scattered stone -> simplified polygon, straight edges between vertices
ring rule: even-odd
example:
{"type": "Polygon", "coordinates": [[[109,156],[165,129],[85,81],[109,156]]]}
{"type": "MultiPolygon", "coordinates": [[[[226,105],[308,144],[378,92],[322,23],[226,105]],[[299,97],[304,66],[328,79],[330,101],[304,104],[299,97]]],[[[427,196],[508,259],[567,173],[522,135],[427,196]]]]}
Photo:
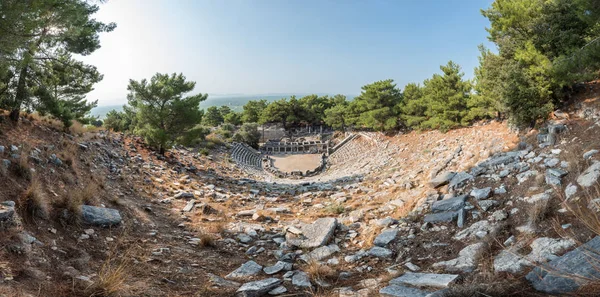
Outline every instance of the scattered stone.
{"type": "Polygon", "coordinates": [[[459,252],[459,257],[448,261],[439,262],[432,265],[433,268],[438,269],[440,268],[445,270],[448,272],[466,272],[464,273],[472,272],[477,266],[477,262],[481,255],[480,251],[484,248],[484,243],[476,243],[466,247],[459,252]]]}
{"type": "Polygon", "coordinates": [[[554,186],[561,186],[562,182],[560,178],[552,174],[548,171],[546,171],[545,177],[545,181],[547,185],[554,186]]]}
{"type": "Polygon", "coordinates": [[[503,165],[504,165],[518,161],[519,157],[519,153],[517,152],[509,152],[504,154],[495,156],[488,159],[478,164],[476,167],[485,167],[490,168],[494,166],[503,165]]]}
{"type": "Polygon", "coordinates": [[[453,210],[457,210],[461,209],[464,205],[467,198],[467,195],[461,195],[455,197],[438,201],[437,201],[432,204],[432,208],[431,208],[433,212],[440,212],[453,210]]]}
{"type": "Polygon", "coordinates": [[[189,192],[180,192],[174,196],[174,198],[179,199],[191,199],[195,197],[193,193],[189,192]]]}
{"type": "Polygon", "coordinates": [[[311,288],[312,286],[309,277],[305,272],[301,271],[296,271],[293,276],[292,279],[292,284],[297,287],[302,288],[311,288]]]}
{"type": "Polygon", "coordinates": [[[193,199],[189,201],[188,201],[186,205],[182,210],[184,212],[190,212],[193,208],[195,204],[196,201],[193,199]]]}
{"type": "Polygon", "coordinates": [[[547,170],[547,173],[557,177],[561,178],[567,175],[568,173],[567,171],[557,168],[551,168],[547,170]]]}
{"type": "Polygon", "coordinates": [[[15,211],[14,205],[12,206],[10,206],[10,204],[3,203],[1,204],[0,205],[0,221],[7,221],[12,219],[14,215],[15,211]]]}
{"type": "Polygon", "coordinates": [[[386,248],[375,246],[376,247],[372,247],[368,252],[370,256],[373,256],[379,258],[391,258],[393,253],[392,251],[386,248]]]}
{"type": "Polygon", "coordinates": [[[555,239],[546,237],[542,237],[537,239],[532,242],[530,246],[532,249],[531,253],[529,254],[527,258],[532,261],[537,262],[544,262],[549,260],[553,260],[559,257],[555,255],[561,253],[575,245],[574,241],[570,239],[555,239]]]}
{"type": "Polygon", "coordinates": [[[226,280],[214,274],[210,273],[208,273],[209,280],[213,285],[219,287],[234,288],[238,288],[242,285],[241,284],[237,282],[226,280]]]}
{"type": "Polygon", "coordinates": [[[456,174],[457,173],[451,172],[444,172],[444,173],[437,175],[435,178],[431,179],[430,184],[432,187],[436,188],[440,187],[449,183],[456,174]]]}
{"type": "Polygon", "coordinates": [[[313,248],[325,245],[332,237],[337,225],[337,220],[334,218],[320,218],[311,224],[303,225],[301,229],[301,237],[295,236],[290,232],[286,233],[286,239],[288,244],[302,248],[313,248]]]}
{"type": "Polygon", "coordinates": [[[486,199],[490,196],[491,192],[491,187],[487,187],[485,188],[479,189],[475,188],[470,192],[470,196],[478,200],[481,200],[486,199]]]}
{"type": "Polygon", "coordinates": [[[494,262],[494,270],[496,273],[501,272],[506,272],[510,273],[515,274],[521,273],[525,268],[532,265],[532,263],[523,257],[519,255],[514,251],[508,250],[503,250],[495,257],[494,262]]]}
{"type": "Polygon", "coordinates": [[[118,225],[122,219],[120,214],[118,210],[109,208],[104,208],[87,205],[82,205],[81,208],[83,220],[86,223],[91,225],[107,227],[109,226],[118,225]]]}
{"type": "Polygon", "coordinates": [[[287,292],[287,288],[284,286],[280,286],[268,292],[269,295],[279,295],[287,292]]]}
{"type": "Polygon", "coordinates": [[[360,251],[353,255],[349,255],[344,257],[344,261],[348,263],[353,263],[358,261],[369,254],[365,251],[364,250],[360,250],[360,251]]]}
{"type": "Polygon", "coordinates": [[[474,179],[473,175],[470,174],[465,172],[459,172],[452,178],[449,184],[449,188],[452,189],[457,189],[463,186],[468,181],[470,181],[474,179]]]}
{"type": "Polygon", "coordinates": [[[560,163],[560,160],[557,158],[547,158],[549,159],[545,159],[544,164],[545,165],[548,167],[554,167],[560,163]]]}
{"type": "Polygon", "coordinates": [[[433,223],[451,222],[456,218],[458,217],[458,212],[456,211],[449,211],[451,212],[447,212],[437,213],[427,214],[424,218],[424,222],[426,223],[430,223],[435,224],[433,223]]]}
{"type": "Polygon", "coordinates": [[[413,272],[416,272],[421,270],[421,268],[417,265],[414,264],[410,262],[408,262],[404,264],[405,266],[406,267],[413,272]]]}
{"type": "Polygon", "coordinates": [[[577,193],[578,187],[575,185],[571,183],[565,188],[565,194],[566,200],[570,199],[571,197],[577,193]]]}
{"type": "Polygon", "coordinates": [[[598,161],[594,161],[594,163],[583,172],[577,179],[577,183],[583,187],[589,187],[596,184],[598,180],[600,177],[600,162],[598,161]]]}
{"type": "Polygon", "coordinates": [[[503,242],[504,246],[512,246],[516,241],[516,237],[513,235],[512,235],[505,241],[503,242]]]}
{"type": "Polygon", "coordinates": [[[489,221],[485,220],[481,220],[472,224],[471,226],[457,233],[453,238],[461,241],[467,239],[481,238],[491,232],[494,228],[489,221]]]}
{"type": "Polygon", "coordinates": [[[251,242],[253,238],[248,235],[243,233],[237,235],[237,239],[242,243],[246,244],[251,242]]]}
{"type": "Polygon", "coordinates": [[[455,282],[459,275],[451,274],[443,274],[420,273],[407,272],[401,276],[393,279],[388,282],[392,285],[396,285],[400,286],[409,285],[419,287],[426,287],[445,288],[449,285],[455,282]]]}
{"type": "Polygon", "coordinates": [[[530,177],[537,176],[538,172],[539,171],[533,170],[529,170],[524,172],[523,172],[516,175],[519,185],[520,184],[528,180],[530,177]]]}
{"type": "Polygon", "coordinates": [[[508,218],[508,213],[504,210],[497,210],[492,214],[492,218],[496,221],[502,221],[508,218]]]}
{"type": "Polygon", "coordinates": [[[571,240],[559,239],[555,239],[543,237],[535,240],[530,244],[531,252],[526,256],[519,255],[516,251],[511,249],[502,251],[494,260],[494,268],[496,272],[506,272],[514,274],[518,274],[524,271],[528,267],[532,266],[536,263],[541,263],[558,258],[556,254],[561,253],[570,248],[576,244],[571,240]]]}
{"type": "Polygon", "coordinates": [[[300,259],[307,263],[311,261],[320,261],[329,257],[335,253],[340,252],[340,248],[335,244],[331,244],[329,245],[320,247],[315,249],[309,253],[304,255],[300,256],[300,259]]]}
{"type": "Polygon", "coordinates": [[[477,202],[479,206],[483,211],[487,211],[494,206],[497,206],[499,203],[497,201],[493,200],[480,200],[482,201],[477,201],[477,202]]]}
{"type": "Polygon", "coordinates": [[[262,296],[268,292],[280,286],[281,280],[274,278],[270,278],[262,280],[245,283],[238,289],[236,293],[236,297],[257,297],[262,296]]]}
{"type": "Polygon", "coordinates": [[[429,293],[415,288],[408,287],[401,285],[389,285],[379,290],[380,296],[389,297],[427,297],[429,293]]]}
{"type": "Polygon", "coordinates": [[[588,151],[585,153],[583,155],[584,160],[586,160],[590,159],[600,151],[594,149],[589,151],[588,151]]]}
{"type": "Polygon", "coordinates": [[[226,276],[224,277],[229,279],[232,278],[242,278],[256,275],[260,273],[263,267],[260,265],[253,261],[248,261],[232,272],[226,276]]]}
{"type": "Polygon", "coordinates": [[[597,199],[592,199],[588,204],[588,208],[593,211],[596,212],[600,212],[600,198],[595,198],[597,199]]]}
{"type": "Polygon", "coordinates": [[[550,200],[551,198],[551,196],[547,193],[540,193],[530,197],[530,198],[526,200],[527,202],[532,204],[542,200],[550,200]]]}
{"type": "Polygon", "coordinates": [[[289,271],[292,270],[292,263],[285,262],[281,261],[278,261],[275,265],[267,267],[266,266],[263,270],[266,274],[270,275],[278,273],[285,270],[285,271],[289,271]]]}
{"type": "Polygon", "coordinates": [[[385,247],[396,238],[398,231],[398,229],[387,229],[377,236],[373,242],[374,245],[381,247],[385,247]]]}

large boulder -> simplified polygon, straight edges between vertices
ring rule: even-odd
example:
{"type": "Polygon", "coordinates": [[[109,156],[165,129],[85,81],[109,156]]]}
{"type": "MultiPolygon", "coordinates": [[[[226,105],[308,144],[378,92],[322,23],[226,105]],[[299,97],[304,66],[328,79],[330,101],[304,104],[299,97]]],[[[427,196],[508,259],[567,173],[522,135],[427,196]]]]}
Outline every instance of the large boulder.
{"type": "Polygon", "coordinates": [[[600,247],[600,236],[596,236],[595,238],[572,251],[567,253],[561,257],[555,259],[544,265],[541,265],[533,269],[526,277],[532,284],[534,288],[548,294],[566,294],[574,292],[582,286],[594,281],[600,278],[600,247]]]}
{"type": "Polygon", "coordinates": [[[557,255],[574,246],[575,243],[571,240],[567,239],[556,239],[545,237],[534,240],[530,245],[532,251],[526,256],[519,255],[515,250],[503,250],[494,258],[494,268],[495,272],[506,272],[516,274],[523,272],[526,268],[534,265],[537,263],[542,263],[559,258],[557,255]]]}
{"type": "Polygon", "coordinates": [[[82,205],[81,208],[83,220],[86,223],[92,225],[105,227],[117,225],[122,221],[119,211],[115,209],[98,207],[87,205],[82,205]]]}
{"type": "Polygon", "coordinates": [[[302,248],[315,248],[327,244],[333,235],[337,226],[337,218],[321,218],[310,224],[305,224],[300,228],[301,234],[294,234],[291,232],[286,232],[286,239],[288,244],[302,248]]]}

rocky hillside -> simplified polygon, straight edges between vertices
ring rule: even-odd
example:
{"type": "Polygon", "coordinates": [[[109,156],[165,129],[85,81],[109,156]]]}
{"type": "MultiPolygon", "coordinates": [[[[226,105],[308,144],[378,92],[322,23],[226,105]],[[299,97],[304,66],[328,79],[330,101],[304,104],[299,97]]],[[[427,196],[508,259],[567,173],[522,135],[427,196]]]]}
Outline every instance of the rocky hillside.
{"type": "Polygon", "coordinates": [[[351,142],[325,172],[311,178],[288,180],[240,167],[231,159],[227,147],[216,148],[206,157],[189,148],[178,147],[161,156],[146,148],[140,138],[101,131],[61,132],[44,119],[24,118],[17,127],[7,121],[0,122],[0,214],[1,226],[0,296],[426,296],[541,296],[567,294],[596,296],[600,245],[599,191],[600,165],[600,116],[595,85],[591,84],[565,110],[555,112],[552,119],[543,129],[517,133],[502,123],[494,122],[448,132],[415,132],[393,136],[365,134],[351,142]]]}

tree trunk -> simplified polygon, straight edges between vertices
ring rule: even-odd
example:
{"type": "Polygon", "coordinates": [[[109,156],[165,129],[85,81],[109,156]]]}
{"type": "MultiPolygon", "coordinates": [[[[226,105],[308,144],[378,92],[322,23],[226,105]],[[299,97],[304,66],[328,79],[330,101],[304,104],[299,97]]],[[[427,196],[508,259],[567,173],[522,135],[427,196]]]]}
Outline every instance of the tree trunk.
{"type": "Polygon", "coordinates": [[[15,99],[10,115],[10,119],[15,122],[18,122],[20,113],[21,106],[26,96],[26,79],[28,66],[26,63],[21,70],[19,76],[16,93],[15,95],[15,99]]]}

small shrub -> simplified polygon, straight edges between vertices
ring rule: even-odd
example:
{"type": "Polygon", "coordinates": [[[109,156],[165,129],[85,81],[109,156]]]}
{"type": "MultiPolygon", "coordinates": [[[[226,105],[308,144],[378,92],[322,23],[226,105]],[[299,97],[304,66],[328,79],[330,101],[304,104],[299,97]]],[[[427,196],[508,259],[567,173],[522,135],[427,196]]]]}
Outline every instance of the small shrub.
{"type": "MultiPolygon", "coordinates": [[[[214,134],[210,134],[212,135],[208,135],[206,138],[207,143],[212,143],[212,148],[216,147],[216,146],[220,146],[224,145],[224,141],[216,135],[214,134]]],[[[205,147],[210,148],[208,145],[205,147]]]]}
{"type": "Polygon", "coordinates": [[[345,208],[342,204],[338,203],[334,203],[326,207],[325,210],[326,212],[334,214],[341,214],[345,212],[345,208]]]}
{"type": "Polygon", "coordinates": [[[210,150],[206,148],[201,148],[203,149],[199,149],[201,150],[199,151],[201,155],[206,156],[208,156],[210,154],[210,150]]]}

